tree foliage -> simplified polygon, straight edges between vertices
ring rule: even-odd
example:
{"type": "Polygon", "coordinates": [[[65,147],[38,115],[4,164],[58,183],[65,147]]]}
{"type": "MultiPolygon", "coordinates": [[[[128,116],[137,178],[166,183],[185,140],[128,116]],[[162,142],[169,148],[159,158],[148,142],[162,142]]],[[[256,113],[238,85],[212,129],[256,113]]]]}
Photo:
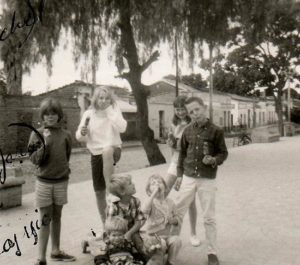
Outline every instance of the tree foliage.
{"type": "Polygon", "coordinates": [[[244,90],[245,86],[239,87],[240,92],[245,93],[250,92],[256,86],[267,87],[267,95],[273,95],[276,105],[276,111],[278,115],[280,131],[282,132],[283,128],[282,101],[283,91],[289,79],[299,79],[300,77],[295,69],[300,62],[300,17],[299,8],[294,5],[294,1],[280,2],[270,3],[264,8],[268,8],[267,15],[265,15],[265,26],[261,29],[255,30],[251,33],[249,29],[245,31],[245,26],[248,21],[244,21],[245,25],[241,26],[241,36],[240,41],[233,43],[239,46],[232,52],[228,55],[228,62],[224,68],[226,69],[226,75],[236,75],[247,83],[253,84],[244,90]]]}
{"type": "MultiPolygon", "coordinates": [[[[184,84],[192,87],[199,90],[207,90],[207,82],[202,76],[200,73],[196,74],[193,73],[189,75],[182,75],[180,78],[180,82],[184,83],[184,84]]],[[[172,75],[168,75],[164,77],[164,78],[172,80],[176,80],[176,76],[172,75]]]]}
{"type": "MultiPolygon", "coordinates": [[[[224,77],[230,86],[233,75],[244,76],[239,80],[246,80],[250,83],[257,79],[263,85],[274,83],[273,69],[277,70],[279,80],[283,72],[279,71],[273,64],[272,57],[276,58],[285,69],[290,55],[288,51],[288,43],[296,44],[297,38],[294,34],[284,35],[293,28],[294,23],[288,16],[286,20],[276,6],[281,1],[261,0],[172,0],[92,0],[88,1],[76,0],[71,1],[29,0],[24,1],[10,0],[3,0],[5,8],[1,20],[1,25],[9,25],[14,10],[19,20],[26,18],[28,11],[28,2],[32,5],[39,19],[25,44],[20,49],[18,45],[24,34],[28,33],[29,28],[16,32],[7,40],[1,43],[1,58],[4,62],[9,90],[10,93],[20,93],[22,76],[34,64],[45,60],[50,73],[53,53],[58,45],[60,36],[65,32],[71,35],[74,41],[74,53],[76,62],[81,56],[91,59],[94,71],[99,62],[99,53],[104,44],[108,45],[119,70],[119,77],[124,78],[129,82],[137,104],[138,119],[141,139],[147,154],[150,164],[158,164],[165,161],[154,140],[153,132],[148,125],[148,116],[147,97],[149,93],[148,87],[141,82],[142,73],[155,61],[159,58],[158,48],[160,43],[167,42],[172,48],[175,36],[183,43],[182,49],[186,48],[190,51],[191,57],[194,57],[194,48],[205,41],[212,47],[224,44],[235,37],[233,44],[240,44],[241,40],[246,43],[229,58],[232,65],[243,66],[244,72],[238,72],[229,64],[229,69],[224,77]],[[268,42],[280,48],[277,56],[265,54],[259,45],[268,42]],[[235,58],[239,58],[245,54],[250,54],[248,62],[242,60],[237,62],[235,58]],[[267,78],[252,77],[258,72],[267,78]],[[236,36],[238,25],[242,33],[236,36]],[[15,80],[20,80],[16,85],[10,86],[15,80]],[[279,45],[284,39],[286,40],[284,45],[279,45]]],[[[267,54],[269,49],[264,49],[267,54]]]]}
{"type": "Polygon", "coordinates": [[[21,1],[15,0],[3,0],[2,9],[2,14],[0,21],[2,30],[7,29],[6,33],[2,36],[7,38],[0,43],[0,52],[7,78],[8,94],[22,94],[22,77],[24,73],[30,73],[31,66],[45,60],[48,67],[48,72],[51,73],[52,63],[52,56],[58,44],[61,30],[64,26],[64,16],[60,16],[58,11],[62,8],[58,1],[32,0],[21,1]],[[11,32],[13,14],[15,14],[15,32],[11,32]],[[31,26],[25,26],[26,20],[31,26]],[[17,24],[24,25],[18,29],[17,24]]]}
{"type": "Polygon", "coordinates": [[[230,22],[235,16],[236,4],[234,0],[217,0],[213,1],[207,0],[187,0],[186,3],[187,24],[188,34],[190,40],[193,44],[201,42],[206,42],[214,46],[217,45],[224,45],[231,38],[230,33],[231,25],[230,27],[230,22]]]}
{"type": "Polygon", "coordinates": [[[183,75],[181,78],[181,82],[182,82],[187,85],[199,90],[206,90],[207,88],[207,81],[203,79],[202,75],[200,74],[192,74],[190,75],[183,75]]]}

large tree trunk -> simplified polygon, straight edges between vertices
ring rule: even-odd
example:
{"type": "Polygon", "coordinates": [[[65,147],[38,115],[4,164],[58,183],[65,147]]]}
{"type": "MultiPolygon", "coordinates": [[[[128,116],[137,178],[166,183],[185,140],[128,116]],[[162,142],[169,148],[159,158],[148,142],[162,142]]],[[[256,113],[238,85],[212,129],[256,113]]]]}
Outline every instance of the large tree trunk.
{"type": "Polygon", "coordinates": [[[151,64],[151,60],[150,60],[142,66],[139,64],[137,50],[134,39],[131,25],[130,20],[131,15],[130,10],[130,0],[123,0],[119,2],[121,38],[121,44],[124,51],[124,55],[128,63],[130,71],[122,76],[127,79],[130,84],[136,102],[137,108],[139,135],[149,161],[150,165],[156,165],[166,163],[166,161],[164,157],[160,151],[156,142],[154,138],[154,133],[150,128],[148,124],[148,112],[147,95],[148,95],[146,87],[141,83],[141,76],[143,71],[151,64]]]}
{"type": "Polygon", "coordinates": [[[12,57],[7,63],[6,61],[4,67],[5,69],[7,85],[7,93],[11,95],[21,95],[22,93],[22,76],[23,74],[22,63],[18,56],[12,52],[12,57]]]}

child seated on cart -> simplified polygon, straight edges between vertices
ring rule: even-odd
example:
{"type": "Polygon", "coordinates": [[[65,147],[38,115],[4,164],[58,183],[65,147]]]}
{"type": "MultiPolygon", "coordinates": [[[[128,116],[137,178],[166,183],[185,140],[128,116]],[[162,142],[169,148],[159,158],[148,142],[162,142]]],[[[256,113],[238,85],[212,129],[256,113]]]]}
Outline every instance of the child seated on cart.
{"type": "Polygon", "coordinates": [[[136,249],[132,241],[127,241],[124,236],[128,229],[128,225],[126,220],[119,216],[115,216],[106,220],[105,227],[105,231],[103,237],[103,243],[100,249],[99,255],[95,256],[94,261],[96,265],[143,265],[144,263],[142,260],[142,258],[136,249]]]}

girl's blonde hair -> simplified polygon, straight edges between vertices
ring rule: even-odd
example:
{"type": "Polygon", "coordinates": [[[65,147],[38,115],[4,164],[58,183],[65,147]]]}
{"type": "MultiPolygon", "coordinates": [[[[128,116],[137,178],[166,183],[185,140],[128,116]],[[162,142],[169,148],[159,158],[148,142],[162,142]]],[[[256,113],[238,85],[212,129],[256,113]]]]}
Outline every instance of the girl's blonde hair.
{"type": "Polygon", "coordinates": [[[158,174],[154,174],[152,175],[148,178],[148,180],[146,185],[146,189],[145,187],[147,195],[149,196],[151,195],[150,186],[152,180],[154,179],[161,180],[165,188],[165,196],[167,192],[167,185],[163,177],[158,174]]]}
{"type": "Polygon", "coordinates": [[[116,101],[114,94],[111,89],[108,88],[110,87],[102,86],[97,86],[95,90],[92,98],[91,103],[92,108],[96,109],[100,108],[99,107],[97,103],[97,100],[101,92],[107,93],[106,94],[107,96],[110,100],[110,104],[115,107],[116,101]]]}

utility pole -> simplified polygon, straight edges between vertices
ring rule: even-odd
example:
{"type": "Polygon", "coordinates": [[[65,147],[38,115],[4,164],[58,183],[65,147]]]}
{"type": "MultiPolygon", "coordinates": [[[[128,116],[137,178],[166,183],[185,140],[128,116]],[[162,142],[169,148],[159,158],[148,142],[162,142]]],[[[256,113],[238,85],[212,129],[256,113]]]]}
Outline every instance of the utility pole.
{"type": "Polygon", "coordinates": [[[288,118],[288,122],[291,122],[291,103],[290,105],[291,101],[291,97],[290,84],[290,77],[288,77],[288,86],[287,91],[288,89],[287,98],[287,102],[288,118]]]}
{"type": "Polygon", "coordinates": [[[176,81],[175,86],[176,90],[175,92],[176,98],[179,94],[178,83],[179,76],[178,78],[179,73],[178,68],[178,49],[177,40],[177,36],[175,33],[175,55],[176,71],[176,81]]]}
{"type": "Polygon", "coordinates": [[[209,90],[209,118],[212,123],[213,121],[213,83],[212,66],[212,61],[213,45],[211,42],[209,45],[209,71],[210,75],[209,90]]]}
{"type": "Polygon", "coordinates": [[[91,57],[92,62],[91,66],[92,70],[92,83],[93,95],[95,90],[96,84],[96,57],[95,51],[96,47],[95,40],[95,23],[94,18],[92,22],[91,35],[91,57]]]}

